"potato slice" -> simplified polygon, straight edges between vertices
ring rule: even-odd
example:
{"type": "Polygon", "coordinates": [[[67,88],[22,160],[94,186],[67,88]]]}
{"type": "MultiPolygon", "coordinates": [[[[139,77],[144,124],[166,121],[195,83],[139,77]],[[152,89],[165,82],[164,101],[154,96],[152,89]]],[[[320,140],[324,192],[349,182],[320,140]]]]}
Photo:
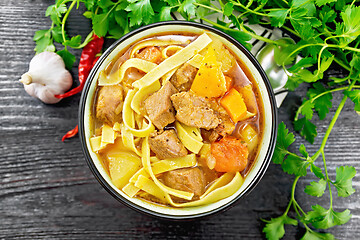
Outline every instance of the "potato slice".
{"type": "Polygon", "coordinates": [[[132,153],[126,152],[119,152],[119,153],[108,155],[110,175],[113,183],[117,188],[121,189],[128,183],[130,178],[141,168],[141,158],[136,155],[132,153]]]}

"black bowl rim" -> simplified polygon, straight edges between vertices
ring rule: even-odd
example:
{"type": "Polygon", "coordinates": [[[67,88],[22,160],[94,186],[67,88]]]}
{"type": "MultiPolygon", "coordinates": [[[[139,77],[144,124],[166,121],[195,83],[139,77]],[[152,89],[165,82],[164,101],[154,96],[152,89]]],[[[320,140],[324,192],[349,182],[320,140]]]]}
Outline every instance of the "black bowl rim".
{"type": "Polygon", "coordinates": [[[275,96],[267,76],[257,60],[244,46],[232,37],[225,33],[217,29],[200,23],[183,21],[175,21],[167,21],[150,24],[139,28],[125,35],[110,46],[101,56],[91,71],[87,79],[80,99],[79,110],[79,134],[83,152],[88,165],[93,174],[99,183],[116,199],[127,206],[144,214],[170,220],[192,220],[201,218],[215,214],[229,209],[236,202],[244,196],[248,195],[257,185],[265,173],[270,163],[275,148],[277,133],[277,122],[278,120],[275,96]],[[107,56],[122,42],[129,37],[133,36],[145,30],[164,25],[184,25],[198,28],[210,31],[226,39],[240,49],[258,70],[263,80],[267,90],[271,107],[272,119],[271,137],[267,153],[265,154],[265,158],[258,172],[246,189],[235,198],[229,202],[215,209],[193,215],[175,215],[165,214],[153,211],[140,206],[124,198],[115,191],[105,180],[97,169],[86,146],[85,134],[83,117],[85,109],[86,97],[89,91],[91,83],[94,78],[95,74],[107,56]]]}

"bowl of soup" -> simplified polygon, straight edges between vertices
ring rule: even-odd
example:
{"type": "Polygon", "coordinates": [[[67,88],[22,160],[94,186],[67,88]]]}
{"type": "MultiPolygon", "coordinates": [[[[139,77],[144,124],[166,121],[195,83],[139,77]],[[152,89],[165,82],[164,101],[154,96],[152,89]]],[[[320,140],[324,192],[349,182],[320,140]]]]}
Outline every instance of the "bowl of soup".
{"type": "Polygon", "coordinates": [[[229,207],[253,189],[263,176],[271,159],[276,141],[277,117],[275,100],[269,81],[260,65],[245,47],[231,37],[218,30],[202,24],[178,21],[152,24],[135,30],[117,41],[102,55],[90,74],[81,97],[79,116],[79,133],[87,163],[100,184],[115,198],[129,207],[150,215],[171,219],[193,219],[219,212],[229,207]]]}

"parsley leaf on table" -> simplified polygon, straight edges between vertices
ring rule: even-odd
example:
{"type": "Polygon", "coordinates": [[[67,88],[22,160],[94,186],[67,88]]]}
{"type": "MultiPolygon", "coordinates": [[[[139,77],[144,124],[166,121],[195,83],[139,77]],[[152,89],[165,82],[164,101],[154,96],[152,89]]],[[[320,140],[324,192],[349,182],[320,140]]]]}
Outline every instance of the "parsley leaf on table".
{"type": "Polygon", "coordinates": [[[306,118],[304,117],[305,118],[301,118],[295,121],[294,122],[294,128],[295,130],[300,132],[300,133],[305,139],[311,143],[315,142],[314,141],[314,139],[317,135],[317,133],[316,126],[312,123],[306,118]]]}
{"type": "Polygon", "coordinates": [[[276,145],[272,160],[274,163],[279,164],[283,163],[284,159],[288,155],[289,151],[287,149],[295,140],[293,133],[289,133],[289,131],[284,123],[285,122],[281,122],[278,127],[278,132],[276,145]]]}
{"type": "Polygon", "coordinates": [[[355,168],[351,166],[341,166],[336,168],[336,181],[333,183],[336,188],[338,192],[338,196],[343,197],[347,197],[354,193],[356,191],[355,190],[352,186],[352,178],[355,176],[356,172],[355,168]]]}
{"type": "Polygon", "coordinates": [[[321,233],[307,230],[305,234],[300,240],[333,240],[335,239],[334,235],[333,235],[329,233],[321,233]]]}
{"type": "Polygon", "coordinates": [[[313,88],[310,88],[307,93],[308,98],[313,102],[315,110],[316,110],[321,120],[325,118],[332,106],[332,97],[331,93],[328,93],[324,94],[323,93],[327,91],[327,89],[319,82],[317,82],[313,84],[313,88]],[[321,95],[319,94],[323,94],[323,95],[319,97],[316,96],[321,95]],[[312,100],[315,96],[317,98],[313,100],[312,100]]]}
{"type": "Polygon", "coordinates": [[[290,224],[295,226],[299,223],[296,220],[291,218],[286,215],[282,215],[282,216],[276,218],[272,218],[270,221],[264,220],[262,220],[266,222],[266,226],[264,227],[263,231],[266,235],[266,237],[270,240],[275,240],[279,239],[283,237],[285,233],[284,226],[286,224],[290,224]]]}
{"type": "Polygon", "coordinates": [[[347,208],[345,211],[341,212],[337,212],[332,209],[333,208],[327,209],[326,209],[319,205],[316,205],[312,206],[313,211],[308,212],[305,218],[307,222],[312,224],[315,228],[322,229],[327,229],[332,227],[336,225],[340,225],[344,224],[350,220],[351,216],[350,212],[347,208]]]}
{"type": "Polygon", "coordinates": [[[360,111],[360,90],[354,90],[350,91],[344,91],[344,94],[350,98],[355,104],[355,111],[360,111]]]}
{"type": "Polygon", "coordinates": [[[142,23],[147,24],[151,23],[155,14],[150,2],[150,0],[130,0],[127,2],[131,3],[124,9],[128,12],[128,14],[130,21],[129,27],[137,26],[140,26],[142,23]]]}
{"type": "Polygon", "coordinates": [[[326,189],[326,185],[327,183],[324,179],[320,179],[317,183],[316,181],[310,182],[310,185],[307,185],[304,191],[308,194],[312,196],[319,197],[321,197],[324,193],[326,189]]]}

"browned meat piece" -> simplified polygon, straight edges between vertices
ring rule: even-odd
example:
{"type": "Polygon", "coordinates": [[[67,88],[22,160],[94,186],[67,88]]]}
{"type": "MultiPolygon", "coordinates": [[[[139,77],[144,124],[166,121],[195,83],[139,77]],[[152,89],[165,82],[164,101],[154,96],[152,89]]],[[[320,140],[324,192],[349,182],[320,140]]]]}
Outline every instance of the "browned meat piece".
{"type": "Polygon", "coordinates": [[[216,130],[219,126],[215,129],[208,130],[204,129],[201,129],[201,134],[204,140],[210,142],[210,143],[214,142],[218,139],[220,135],[219,134],[216,130]]]}
{"type": "Polygon", "coordinates": [[[213,109],[218,117],[221,121],[219,125],[215,128],[215,131],[222,136],[230,135],[234,130],[235,129],[235,125],[232,121],[230,117],[224,108],[214,100],[213,99],[210,103],[211,108],[213,109]]]}
{"type": "Polygon", "coordinates": [[[119,114],[121,112],[123,104],[123,90],[121,86],[119,85],[115,85],[113,86],[107,86],[101,87],[98,93],[98,96],[96,106],[96,117],[100,120],[108,124],[112,125],[117,121],[119,121],[121,117],[119,114]]]}
{"type": "Polygon", "coordinates": [[[194,196],[201,196],[204,191],[206,182],[205,177],[203,172],[200,168],[196,167],[194,168],[186,168],[174,170],[164,173],[163,177],[164,181],[165,184],[170,187],[178,190],[190,192],[194,193],[194,196]]]}
{"type": "Polygon", "coordinates": [[[191,65],[187,63],[186,63],[178,69],[169,81],[180,91],[187,91],[190,89],[195,77],[197,73],[197,68],[196,68],[191,65]]]}
{"type": "Polygon", "coordinates": [[[171,129],[172,130],[166,130],[160,133],[161,134],[155,133],[153,133],[149,139],[149,142],[150,148],[156,155],[159,159],[165,159],[170,158],[181,157],[187,155],[187,151],[184,146],[178,138],[176,134],[175,130],[171,129]]]}
{"type": "Polygon", "coordinates": [[[171,123],[175,121],[175,116],[173,107],[170,98],[170,96],[178,92],[174,86],[169,82],[168,82],[158,91],[153,94],[145,100],[145,108],[148,115],[152,122],[158,129],[162,130],[166,126],[171,123]]]}
{"type": "Polygon", "coordinates": [[[176,115],[176,119],[181,122],[189,126],[204,128],[208,130],[211,129],[216,128],[220,122],[219,118],[216,115],[214,111],[210,108],[210,104],[205,98],[197,96],[189,92],[182,92],[170,96],[174,106],[177,111],[176,115]]]}

